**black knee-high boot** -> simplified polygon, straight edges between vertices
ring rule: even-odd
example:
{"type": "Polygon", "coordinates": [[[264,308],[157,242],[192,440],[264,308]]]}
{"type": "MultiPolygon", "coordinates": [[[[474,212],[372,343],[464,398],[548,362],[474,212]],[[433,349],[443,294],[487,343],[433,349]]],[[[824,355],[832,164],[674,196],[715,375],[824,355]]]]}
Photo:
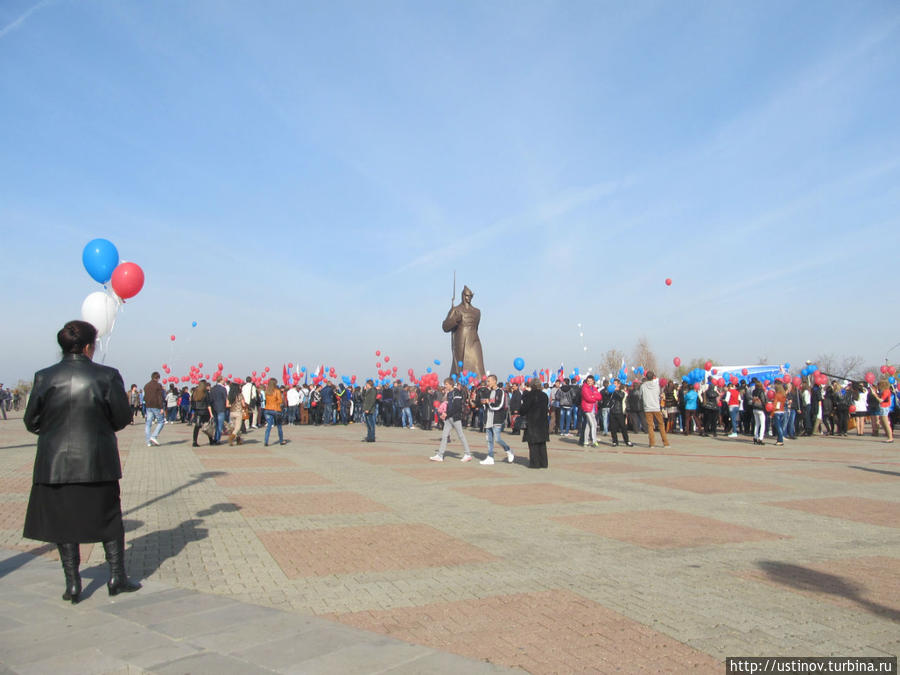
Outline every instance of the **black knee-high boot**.
{"type": "Polygon", "coordinates": [[[112,541],[102,542],[110,570],[110,579],[107,585],[109,595],[114,596],[121,592],[134,592],[142,587],[139,583],[131,582],[127,577],[124,564],[124,535],[120,538],[112,541]]]}
{"type": "Polygon", "coordinates": [[[67,543],[63,544],[58,544],[58,550],[66,581],[66,589],[61,599],[77,604],[79,601],[82,590],[82,584],[79,572],[80,558],[79,544],[75,543],[67,543]]]}

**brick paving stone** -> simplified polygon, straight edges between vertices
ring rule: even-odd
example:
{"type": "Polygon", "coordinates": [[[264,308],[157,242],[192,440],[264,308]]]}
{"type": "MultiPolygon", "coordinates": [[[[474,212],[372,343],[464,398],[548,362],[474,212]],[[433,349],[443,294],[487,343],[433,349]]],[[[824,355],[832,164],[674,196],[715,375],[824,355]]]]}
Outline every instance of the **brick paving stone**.
{"type": "Polygon", "coordinates": [[[838,497],[772,502],[767,503],[772,506],[803,511],[814,514],[858,522],[895,528],[900,527],[900,503],[857,497],[838,497]]]}
{"type": "Polygon", "coordinates": [[[353,445],[329,445],[327,448],[328,452],[339,454],[358,454],[367,449],[377,453],[392,452],[400,452],[399,448],[389,446],[385,444],[376,442],[374,445],[370,444],[366,445],[361,443],[357,443],[353,445]]]}
{"type": "Polygon", "coordinates": [[[295,516],[321,514],[363,513],[367,512],[388,511],[387,507],[358,493],[330,491],[298,494],[246,494],[232,496],[233,502],[242,510],[242,514],[246,517],[285,516],[295,516]]]}
{"type": "Polygon", "coordinates": [[[568,591],[555,590],[536,593],[525,593],[381,611],[360,612],[332,615],[336,620],[355,627],[380,632],[392,637],[511,667],[521,668],[534,675],[563,672],[687,672],[722,673],[723,664],[707,655],[588,599],[568,591]]]}
{"type": "Polygon", "coordinates": [[[0,478],[0,493],[13,494],[29,494],[32,486],[32,475],[25,475],[8,478],[6,477],[0,478]]]}
{"type": "Polygon", "coordinates": [[[801,565],[774,561],[761,561],[756,564],[761,569],[740,573],[742,577],[759,581],[844,607],[883,616],[900,624],[900,559],[882,556],[863,557],[840,560],[832,560],[801,565]]]}
{"type": "Polygon", "coordinates": [[[653,471],[658,471],[657,467],[645,467],[640,465],[617,462],[608,462],[604,461],[595,463],[573,463],[565,464],[562,468],[568,471],[575,471],[583,473],[599,474],[618,473],[639,473],[653,471]]]}
{"type": "Polygon", "coordinates": [[[202,465],[208,470],[223,470],[245,468],[286,467],[296,466],[290,459],[279,457],[263,457],[255,458],[232,457],[228,458],[201,458],[202,465]]]}
{"type": "Polygon", "coordinates": [[[884,470],[871,467],[829,467],[825,468],[814,468],[794,469],[790,470],[791,474],[832,481],[847,482],[885,484],[896,483],[898,476],[884,470]]]}
{"type": "Polygon", "coordinates": [[[701,494],[724,494],[763,491],[764,492],[784,490],[785,488],[778,485],[759,483],[740,479],[717,476],[707,475],[703,476],[682,476],[666,478],[645,478],[636,480],[643,483],[701,494]]]}
{"type": "Polygon", "coordinates": [[[634,512],[553,517],[552,520],[599,535],[651,549],[696,547],[719,544],[748,542],[782,538],[782,535],[699,516],[668,510],[634,512]]]}
{"type": "Polygon", "coordinates": [[[375,465],[397,465],[421,463],[421,458],[404,455],[392,454],[394,455],[354,455],[352,459],[375,465]]]}
{"type": "Polygon", "coordinates": [[[288,578],[292,578],[372,571],[399,570],[426,567],[438,567],[494,561],[495,557],[480,549],[426,525],[384,525],[385,526],[335,528],[328,530],[305,530],[257,533],[260,539],[278,563],[288,578]]]}
{"type": "Polygon", "coordinates": [[[21,532],[24,523],[24,519],[27,505],[27,502],[23,500],[17,501],[0,501],[0,530],[16,530],[21,532]]]}
{"type": "Polygon", "coordinates": [[[457,487],[453,489],[459,492],[503,506],[514,506],[599,501],[605,501],[613,499],[604,495],[556,485],[549,483],[531,483],[527,484],[491,486],[477,486],[457,487]]]}
{"type": "Polygon", "coordinates": [[[419,468],[397,468],[393,470],[424,482],[438,482],[474,479],[493,479],[499,477],[506,477],[510,475],[496,469],[498,465],[493,467],[469,466],[444,466],[449,460],[445,460],[444,464],[419,468]]]}
{"type": "Polygon", "coordinates": [[[245,472],[237,474],[230,473],[223,476],[216,476],[215,481],[220,487],[225,488],[265,487],[292,486],[304,486],[333,484],[333,481],[329,480],[317,473],[308,471],[291,471],[289,472],[245,472]]]}

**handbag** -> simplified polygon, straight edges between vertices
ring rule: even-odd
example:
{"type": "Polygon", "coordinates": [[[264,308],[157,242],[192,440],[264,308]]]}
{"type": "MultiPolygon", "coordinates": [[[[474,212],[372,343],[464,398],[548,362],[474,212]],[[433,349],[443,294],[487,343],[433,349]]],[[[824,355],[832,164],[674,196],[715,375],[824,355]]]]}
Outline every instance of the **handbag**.
{"type": "Polygon", "coordinates": [[[211,417],[202,430],[204,434],[205,434],[211,439],[215,438],[216,429],[216,425],[215,418],[211,417]]]}

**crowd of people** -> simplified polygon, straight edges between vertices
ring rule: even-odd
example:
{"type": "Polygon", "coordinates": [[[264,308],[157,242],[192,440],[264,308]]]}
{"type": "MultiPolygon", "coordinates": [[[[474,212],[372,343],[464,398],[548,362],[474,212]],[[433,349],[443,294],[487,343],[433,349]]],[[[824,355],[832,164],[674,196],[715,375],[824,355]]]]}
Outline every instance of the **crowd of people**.
{"type": "Polygon", "coordinates": [[[129,396],[134,420],[139,413],[145,418],[147,445],[155,445],[164,423],[194,423],[194,444],[200,428],[213,420],[211,443],[242,443],[241,435],[265,422],[265,444],[274,426],[283,444],[283,424],[320,426],[366,424],[366,441],[375,441],[375,426],[444,431],[440,448],[432,459],[441,462],[451,431],[463,442],[463,462],[471,457],[463,429],[485,433],[489,452],[485,463],[493,463],[495,444],[504,449],[510,462],[513,453],[499,435],[504,431],[515,436],[536,424],[533,409],[525,409],[527,393],[539,389],[546,397],[547,432],[594,448],[607,436],[612,446],[632,446],[633,434],[647,434],[652,448],[658,431],[666,448],[670,434],[747,437],[756,445],[773,438],[776,446],[799,436],[858,434],[883,435],[886,442],[893,442],[893,427],[900,418],[900,396],[887,379],[871,383],[835,380],[821,384],[808,381],[761,382],[755,378],[733,380],[726,385],[710,376],[704,384],[665,382],[649,371],[640,380],[561,378],[551,383],[539,379],[499,383],[494,375],[470,385],[448,378],[440,389],[395,381],[389,384],[354,386],[328,381],[283,386],[272,377],[264,387],[257,387],[252,378],[228,380],[220,375],[212,385],[203,380],[193,389],[161,386],[157,372],[142,389],[132,384],[129,396]]]}

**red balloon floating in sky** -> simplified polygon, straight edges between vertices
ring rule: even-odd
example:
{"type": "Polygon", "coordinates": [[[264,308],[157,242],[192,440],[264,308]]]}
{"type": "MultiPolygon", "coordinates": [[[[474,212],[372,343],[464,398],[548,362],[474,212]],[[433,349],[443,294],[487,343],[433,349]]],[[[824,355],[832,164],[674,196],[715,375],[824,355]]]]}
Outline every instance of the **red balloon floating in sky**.
{"type": "Polygon", "coordinates": [[[667,286],[671,286],[672,284],[672,279],[670,278],[666,278],[665,281],[665,285],[667,286]]]}
{"type": "Polygon", "coordinates": [[[169,336],[171,341],[175,341],[176,340],[176,336],[174,334],[169,336]]]}

